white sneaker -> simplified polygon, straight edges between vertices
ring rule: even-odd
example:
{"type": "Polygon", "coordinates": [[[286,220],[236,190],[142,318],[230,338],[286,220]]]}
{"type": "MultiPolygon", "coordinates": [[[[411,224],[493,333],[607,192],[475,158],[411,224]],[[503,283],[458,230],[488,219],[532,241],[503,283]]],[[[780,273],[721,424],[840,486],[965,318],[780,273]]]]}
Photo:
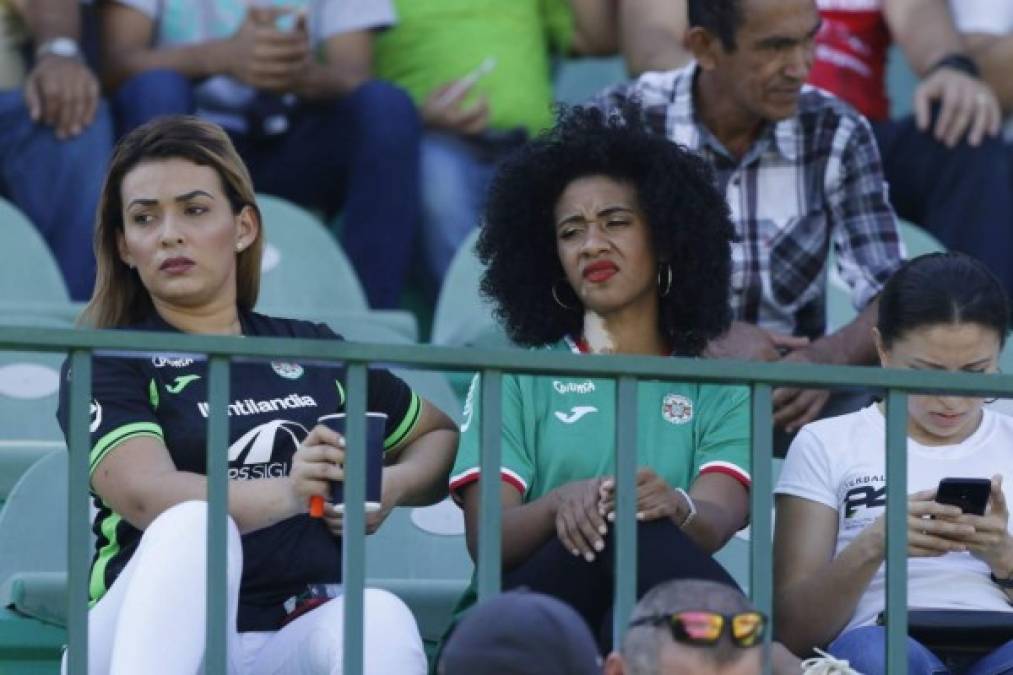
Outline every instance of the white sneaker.
{"type": "Polygon", "coordinates": [[[813,650],[821,656],[807,659],[801,663],[801,670],[804,675],[863,675],[852,668],[847,660],[838,659],[827,653],[817,648],[813,650]]]}

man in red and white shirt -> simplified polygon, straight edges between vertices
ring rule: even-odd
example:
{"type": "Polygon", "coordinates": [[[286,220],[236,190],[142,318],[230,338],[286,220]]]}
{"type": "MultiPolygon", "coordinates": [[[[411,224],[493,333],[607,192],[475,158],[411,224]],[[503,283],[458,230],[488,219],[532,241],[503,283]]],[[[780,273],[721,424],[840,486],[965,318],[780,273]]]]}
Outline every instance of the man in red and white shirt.
{"type": "Polygon", "coordinates": [[[946,0],[816,0],[824,23],[817,37],[815,60],[809,81],[849,102],[870,119],[882,157],[893,206],[900,216],[929,230],[946,246],[979,257],[1003,281],[1007,290],[1013,292],[1013,197],[1010,192],[1010,168],[999,137],[1001,114],[995,93],[979,75],[975,62],[966,54],[946,0]],[[914,115],[898,119],[890,119],[885,77],[887,53],[894,40],[900,46],[920,81],[914,93],[914,115]]]}

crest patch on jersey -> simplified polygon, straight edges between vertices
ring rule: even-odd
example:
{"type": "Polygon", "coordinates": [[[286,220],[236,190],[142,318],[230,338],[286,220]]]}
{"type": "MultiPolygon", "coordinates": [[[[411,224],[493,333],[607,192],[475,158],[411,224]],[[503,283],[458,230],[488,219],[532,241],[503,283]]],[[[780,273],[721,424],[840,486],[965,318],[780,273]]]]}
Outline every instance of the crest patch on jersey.
{"type": "Polygon", "coordinates": [[[287,379],[294,380],[299,378],[303,375],[304,371],[303,367],[297,363],[279,362],[272,362],[271,365],[274,371],[280,376],[287,379]]]}
{"type": "Polygon", "coordinates": [[[684,396],[675,394],[667,394],[664,398],[662,404],[662,415],[665,420],[673,424],[679,425],[687,423],[693,418],[693,402],[684,396]]]}

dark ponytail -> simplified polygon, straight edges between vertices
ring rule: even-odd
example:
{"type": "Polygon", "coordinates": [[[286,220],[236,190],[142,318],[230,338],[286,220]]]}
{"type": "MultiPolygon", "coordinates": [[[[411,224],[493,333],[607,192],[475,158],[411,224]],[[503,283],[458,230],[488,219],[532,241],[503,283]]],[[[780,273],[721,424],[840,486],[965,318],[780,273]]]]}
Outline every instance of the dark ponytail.
{"type": "Polygon", "coordinates": [[[1000,347],[1004,345],[1009,324],[1009,309],[1006,294],[999,281],[980,261],[961,253],[947,252],[927,254],[907,261],[889,280],[879,298],[878,327],[884,347],[888,348],[907,333],[918,328],[942,324],[973,323],[994,329],[1000,338],[1000,347]]]}

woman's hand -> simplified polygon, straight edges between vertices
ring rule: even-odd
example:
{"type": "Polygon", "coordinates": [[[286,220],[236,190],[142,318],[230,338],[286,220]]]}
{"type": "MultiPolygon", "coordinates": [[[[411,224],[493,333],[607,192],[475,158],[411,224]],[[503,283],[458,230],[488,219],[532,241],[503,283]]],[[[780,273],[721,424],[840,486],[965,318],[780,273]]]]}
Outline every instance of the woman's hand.
{"type": "MultiPolygon", "coordinates": [[[[365,530],[367,535],[375,533],[390,514],[394,508],[401,504],[403,492],[397,479],[397,467],[385,467],[382,474],[381,505],[379,510],[365,513],[365,530]]],[[[344,534],[343,528],[344,511],[339,509],[337,505],[325,502],[323,518],[327,526],[336,537],[344,534]]]]}
{"type": "MultiPolygon", "coordinates": [[[[953,552],[963,552],[968,550],[968,546],[963,540],[969,536],[973,536],[975,531],[973,526],[961,522],[962,512],[959,507],[935,502],[936,488],[909,494],[907,523],[908,527],[908,556],[913,557],[937,557],[953,552]]],[[[862,533],[874,538],[875,544],[884,555],[886,550],[885,519],[885,512],[862,533]]]]}
{"type": "MultiPolygon", "coordinates": [[[[690,506],[685,497],[674,489],[652,469],[644,467],[638,470],[636,479],[637,491],[637,502],[636,517],[638,521],[647,522],[667,517],[677,525],[682,525],[690,512],[690,506]]],[[[603,481],[600,490],[600,511],[611,523],[615,518],[615,481],[611,477],[603,481]]]]}
{"type": "Polygon", "coordinates": [[[961,538],[971,554],[988,564],[995,575],[1000,578],[1008,578],[1013,570],[1013,540],[1008,531],[1009,512],[1002,489],[1002,475],[994,475],[991,479],[991,488],[989,501],[984,517],[966,513],[958,518],[958,521],[974,528],[974,533],[961,538]]]}
{"type": "Polygon", "coordinates": [[[555,489],[551,492],[555,505],[555,523],[557,535],[565,548],[575,556],[582,556],[588,562],[594,561],[596,554],[604,550],[604,537],[608,530],[603,516],[599,509],[599,501],[601,477],[585,480],[568,483],[555,489]]]}
{"type": "Polygon", "coordinates": [[[323,425],[318,425],[313,428],[300,445],[293,457],[289,477],[292,488],[292,494],[297,506],[297,512],[307,512],[310,497],[318,496],[328,502],[331,494],[330,483],[344,480],[343,468],[345,457],[345,440],[342,435],[323,425]]]}

